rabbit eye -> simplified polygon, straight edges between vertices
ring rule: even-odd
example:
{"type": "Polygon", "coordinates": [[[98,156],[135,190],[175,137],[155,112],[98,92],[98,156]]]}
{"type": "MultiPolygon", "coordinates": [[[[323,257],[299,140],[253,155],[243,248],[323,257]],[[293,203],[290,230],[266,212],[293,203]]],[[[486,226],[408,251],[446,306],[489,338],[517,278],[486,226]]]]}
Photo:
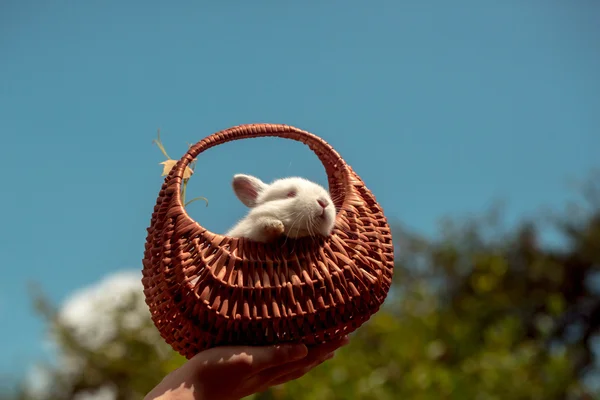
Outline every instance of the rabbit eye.
{"type": "Polygon", "coordinates": [[[291,198],[295,197],[297,193],[296,192],[295,190],[292,190],[288,192],[286,196],[289,198],[291,198]]]}

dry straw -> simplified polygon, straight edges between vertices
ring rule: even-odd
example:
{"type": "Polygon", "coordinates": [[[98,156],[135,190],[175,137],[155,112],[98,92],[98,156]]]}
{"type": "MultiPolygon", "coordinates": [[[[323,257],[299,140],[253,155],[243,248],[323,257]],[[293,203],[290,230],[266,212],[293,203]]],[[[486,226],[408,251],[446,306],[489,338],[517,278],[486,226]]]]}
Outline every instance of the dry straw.
{"type": "Polygon", "coordinates": [[[164,339],[177,351],[189,358],[209,347],[234,344],[259,345],[300,341],[309,345],[329,340],[354,331],[378,311],[390,288],[394,264],[391,232],[381,207],[361,180],[332,147],[315,135],[287,125],[251,124],[234,127],[208,136],[192,147],[168,174],[160,191],[148,231],[143,262],[143,282],[146,299],[154,322],[164,339]],[[187,214],[181,199],[181,187],[186,167],[203,151],[229,141],[259,137],[279,137],[304,142],[316,154],[326,169],[330,192],[338,211],[334,233],[327,239],[308,238],[265,244],[227,237],[208,231],[187,214]]]}

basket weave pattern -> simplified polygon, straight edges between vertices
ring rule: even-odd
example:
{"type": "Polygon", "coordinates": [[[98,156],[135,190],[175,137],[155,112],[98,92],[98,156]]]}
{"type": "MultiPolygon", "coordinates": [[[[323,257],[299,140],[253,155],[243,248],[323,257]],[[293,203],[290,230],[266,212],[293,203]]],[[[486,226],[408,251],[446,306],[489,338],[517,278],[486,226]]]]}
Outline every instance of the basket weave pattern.
{"type": "Polygon", "coordinates": [[[143,262],[143,279],[144,291],[153,321],[164,339],[177,351],[188,358],[207,348],[222,345],[262,345],[286,342],[303,342],[309,345],[333,339],[354,331],[378,311],[390,288],[393,271],[393,247],[390,229],[381,207],[361,180],[330,145],[315,135],[287,125],[253,124],[234,127],[211,135],[191,147],[166,178],[158,196],[148,231],[143,262]],[[306,238],[295,240],[284,240],[271,244],[260,244],[244,239],[231,238],[208,231],[190,217],[180,201],[184,168],[203,151],[227,141],[272,136],[296,140],[307,144],[324,165],[328,178],[330,193],[338,211],[334,233],[327,239],[306,238]]]}

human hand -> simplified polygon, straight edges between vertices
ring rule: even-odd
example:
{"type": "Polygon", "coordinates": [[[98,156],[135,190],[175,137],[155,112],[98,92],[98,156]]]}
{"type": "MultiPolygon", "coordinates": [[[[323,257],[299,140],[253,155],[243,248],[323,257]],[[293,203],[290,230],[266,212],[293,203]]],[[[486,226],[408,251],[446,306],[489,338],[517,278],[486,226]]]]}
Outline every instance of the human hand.
{"type": "Polygon", "coordinates": [[[303,344],[287,344],[274,346],[254,347],[250,346],[220,347],[209,349],[198,354],[181,367],[168,375],[146,396],[145,400],[238,400],[246,396],[263,391],[271,387],[299,378],[321,363],[333,357],[335,350],[348,343],[348,336],[320,345],[308,348],[303,344]]]}

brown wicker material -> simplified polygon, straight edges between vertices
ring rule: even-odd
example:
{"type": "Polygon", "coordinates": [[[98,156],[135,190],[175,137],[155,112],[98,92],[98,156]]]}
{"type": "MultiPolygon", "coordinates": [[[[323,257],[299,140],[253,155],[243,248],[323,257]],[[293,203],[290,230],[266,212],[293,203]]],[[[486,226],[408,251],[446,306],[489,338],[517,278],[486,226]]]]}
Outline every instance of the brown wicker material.
{"type": "Polygon", "coordinates": [[[393,271],[393,247],[390,229],[381,207],[361,180],[330,145],[315,135],[287,125],[255,124],[234,127],[208,136],[192,147],[166,177],[153,212],[147,238],[143,263],[143,282],[146,299],[154,322],[163,337],[176,351],[189,358],[207,348],[228,344],[260,345],[300,341],[309,345],[329,340],[354,331],[378,311],[390,288],[393,271]],[[293,139],[307,144],[325,166],[331,195],[338,211],[334,233],[327,239],[306,238],[295,240],[282,240],[274,244],[261,244],[242,239],[234,239],[208,231],[190,217],[181,203],[181,187],[184,168],[203,151],[229,141],[267,136],[293,139]]]}

